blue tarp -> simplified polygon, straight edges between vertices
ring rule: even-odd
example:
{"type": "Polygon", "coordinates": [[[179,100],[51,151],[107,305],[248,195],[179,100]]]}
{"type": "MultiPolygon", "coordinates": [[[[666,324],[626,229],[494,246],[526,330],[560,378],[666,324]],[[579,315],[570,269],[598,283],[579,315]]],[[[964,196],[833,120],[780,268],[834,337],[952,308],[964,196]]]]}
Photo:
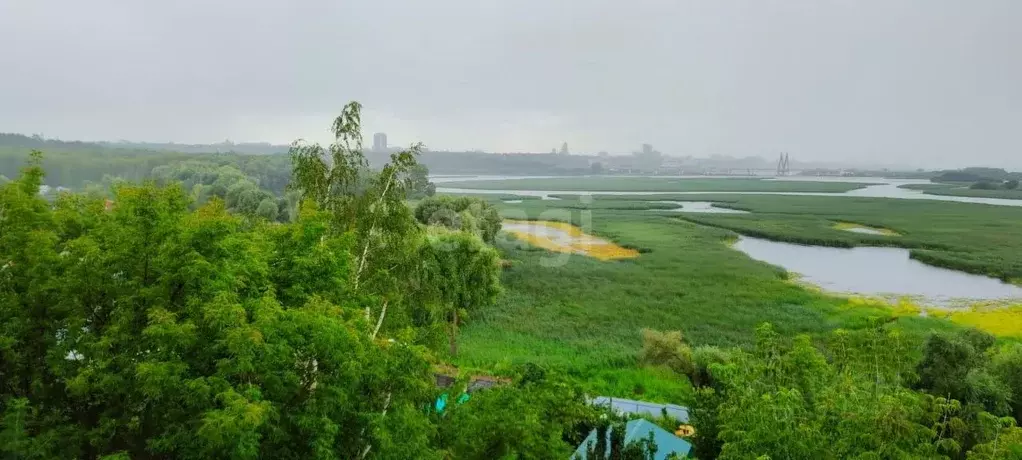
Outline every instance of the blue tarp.
{"type": "MultiPolygon", "coordinates": [[[[675,453],[682,458],[689,457],[693,445],[645,419],[637,419],[627,422],[625,427],[626,431],[624,439],[625,444],[647,438],[652,431],[657,447],[657,451],[654,456],[654,460],[664,460],[668,455],[675,453]]],[[[596,443],[597,430],[593,430],[576,450],[570,459],[595,460],[601,459],[587,459],[587,453],[589,443],[596,443]]],[[[610,429],[607,434],[605,457],[609,455],[610,429]]]]}

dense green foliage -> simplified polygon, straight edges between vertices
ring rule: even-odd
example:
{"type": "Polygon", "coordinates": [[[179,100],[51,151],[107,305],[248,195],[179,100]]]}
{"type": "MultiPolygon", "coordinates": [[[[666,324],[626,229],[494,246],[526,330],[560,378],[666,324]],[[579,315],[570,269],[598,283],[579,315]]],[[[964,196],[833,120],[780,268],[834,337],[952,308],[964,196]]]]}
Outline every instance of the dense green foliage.
{"type": "Polygon", "coordinates": [[[586,403],[584,394],[572,385],[547,376],[526,373],[515,385],[495,388],[477,393],[466,403],[451,408],[438,423],[438,440],[452,459],[495,459],[514,458],[529,459],[566,458],[588,433],[589,428],[596,422],[596,411],[586,403]]]}
{"type": "Polygon", "coordinates": [[[417,276],[421,278],[421,284],[440,307],[440,314],[449,326],[449,351],[452,356],[457,354],[456,337],[460,323],[471,316],[476,310],[492,305],[501,291],[499,275],[500,271],[499,254],[493,247],[489,246],[473,233],[439,228],[429,232],[417,255],[420,266],[417,276]]]}
{"type": "Polygon", "coordinates": [[[501,217],[493,205],[479,198],[441,196],[422,200],[417,205],[414,211],[416,219],[424,225],[435,225],[454,230],[458,230],[475,234],[488,243],[493,243],[501,227],[501,217]]]}
{"type": "Polygon", "coordinates": [[[232,165],[222,165],[207,161],[189,160],[156,167],[150,175],[161,184],[170,184],[179,183],[186,191],[190,191],[193,202],[197,205],[202,205],[213,197],[223,199],[230,211],[249,216],[259,216],[271,221],[278,220],[286,222],[297,212],[297,195],[277,197],[273,192],[259,188],[256,182],[232,165]]]}
{"type": "Polygon", "coordinates": [[[644,177],[577,177],[575,178],[533,178],[452,182],[443,183],[444,187],[490,190],[536,190],[581,191],[648,192],[680,192],[697,191],[702,192],[747,191],[770,192],[827,192],[840,193],[864,187],[869,184],[849,182],[773,181],[758,179],[736,179],[728,178],[706,179],[644,177]]]}
{"type": "MultiPolygon", "coordinates": [[[[837,331],[828,337],[823,351],[814,346],[808,336],[800,336],[789,342],[767,325],[758,328],[754,350],[733,352],[728,362],[710,365],[711,382],[700,390],[694,414],[697,427],[695,454],[701,458],[739,459],[750,458],[802,458],[825,459],[864,458],[965,458],[967,452],[981,444],[973,458],[990,453],[993,458],[1008,458],[1006,450],[1017,448],[1009,443],[995,445],[1003,437],[1019,436],[1015,420],[984,411],[983,405],[950,399],[936,387],[927,393],[913,391],[906,386],[916,379],[905,339],[899,332],[879,325],[858,331],[837,331]]],[[[934,368],[933,338],[920,367],[922,382],[936,375],[948,382],[960,376],[934,368]]],[[[980,333],[969,333],[984,341],[980,333]]]]}
{"type": "Polygon", "coordinates": [[[4,268],[0,284],[3,423],[4,451],[19,458],[88,458],[121,452],[135,458],[164,455],[181,458],[250,457],[298,458],[356,456],[364,445],[389,443],[397,451],[429,448],[428,424],[417,408],[430,395],[430,372],[425,349],[414,344],[376,345],[346,292],[344,279],[353,269],[348,236],[329,236],[326,216],[311,211],[292,226],[262,227],[229,215],[218,199],[189,214],[186,199],[177,189],[123,186],[115,190],[115,206],[107,213],[101,201],[65,195],[52,209],[34,193],[40,177],[37,169],[3,189],[0,255],[4,268]],[[281,266],[308,267],[328,276],[280,277],[274,269],[281,266]],[[389,434],[419,426],[415,436],[389,434]],[[277,295],[312,291],[316,295],[277,295]],[[389,407],[389,418],[379,417],[389,407]]]}
{"type": "Polygon", "coordinates": [[[1016,419],[1022,421],[1022,344],[1014,343],[1008,345],[992,358],[987,370],[1001,381],[1008,385],[1012,395],[1011,404],[1014,415],[1016,419]]]}
{"type": "Polygon", "coordinates": [[[359,178],[362,168],[337,169],[359,163],[360,151],[344,147],[357,126],[358,106],[353,104],[338,121],[338,143],[330,146],[335,161],[325,182],[310,181],[309,168],[318,168],[295,147],[296,192],[308,199],[292,223],[272,224],[228,212],[225,202],[215,196],[193,211],[191,197],[179,186],[117,184],[109,200],[93,194],[60,194],[52,205],[37,194],[44,175],[38,153],[20,179],[0,186],[0,456],[7,458],[483,458],[496,451],[523,458],[540,458],[555,451],[567,456],[579,436],[577,424],[594,418],[580,393],[570,385],[535,376],[519,379],[516,386],[475,395],[473,401],[443,417],[426,410],[437,394],[432,369],[447,306],[481,306],[499,290],[495,251],[470,234],[447,232],[460,246],[432,245],[403,202],[401,174],[415,165],[413,153],[405,152],[372,178],[359,178]],[[527,413],[535,423],[519,423],[515,437],[471,424],[507,420],[527,413]],[[356,192],[341,190],[339,177],[365,186],[356,192]],[[406,276],[440,269],[445,276],[406,276]]]}

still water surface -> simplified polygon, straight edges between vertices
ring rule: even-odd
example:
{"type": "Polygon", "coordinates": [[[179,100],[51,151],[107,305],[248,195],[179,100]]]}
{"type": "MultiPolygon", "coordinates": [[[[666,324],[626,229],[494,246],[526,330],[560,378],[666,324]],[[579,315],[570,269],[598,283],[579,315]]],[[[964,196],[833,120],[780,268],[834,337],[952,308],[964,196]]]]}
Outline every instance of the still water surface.
{"type": "Polygon", "coordinates": [[[801,276],[802,280],[818,286],[827,291],[885,297],[913,296],[919,299],[923,304],[947,307],[964,305],[969,301],[1022,299],[1022,288],[996,279],[927,265],[910,258],[907,249],[880,247],[835,248],[784,243],[742,236],[733,247],[758,260],[782,267],[801,276]]]}
{"type": "Polygon", "coordinates": [[[658,202],[673,204],[679,207],[672,209],[657,209],[657,211],[672,211],[677,212],[700,213],[738,214],[747,214],[747,211],[714,206],[714,202],[692,201],[660,201],[658,202]]]}

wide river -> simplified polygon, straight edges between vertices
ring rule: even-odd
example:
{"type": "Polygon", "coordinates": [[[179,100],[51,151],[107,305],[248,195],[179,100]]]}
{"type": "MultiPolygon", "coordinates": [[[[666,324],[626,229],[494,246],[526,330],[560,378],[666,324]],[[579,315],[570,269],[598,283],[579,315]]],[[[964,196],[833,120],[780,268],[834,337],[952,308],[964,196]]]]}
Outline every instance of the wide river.
{"type": "MultiPolygon", "coordinates": [[[[875,184],[863,188],[840,193],[796,192],[702,192],[698,191],[680,192],[662,192],[602,191],[598,190],[580,191],[548,190],[491,190],[443,187],[442,183],[461,181],[539,178],[557,178],[566,176],[438,176],[430,179],[438,184],[437,193],[489,194],[497,194],[527,196],[535,196],[545,199],[553,199],[552,195],[702,195],[710,194],[719,195],[729,194],[768,195],[835,196],[931,200],[1009,206],[1022,206],[1022,200],[990,198],[948,196],[926,194],[921,191],[899,188],[900,185],[917,184],[930,184],[928,180],[902,179],[893,179],[873,177],[821,177],[801,176],[785,177],[767,180],[803,181],[852,182],[875,184]]],[[[689,178],[710,179],[714,176],[656,176],[656,178],[689,178]]]]}

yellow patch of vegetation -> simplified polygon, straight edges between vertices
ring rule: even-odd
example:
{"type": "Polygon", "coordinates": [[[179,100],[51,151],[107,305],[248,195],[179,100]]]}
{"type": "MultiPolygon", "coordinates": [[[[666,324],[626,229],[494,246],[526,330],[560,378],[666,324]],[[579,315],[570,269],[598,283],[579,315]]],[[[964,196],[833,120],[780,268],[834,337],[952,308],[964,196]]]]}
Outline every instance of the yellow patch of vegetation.
{"type": "Polygon", "coordinates": [[[639,253],[637,250],[626,248],[609,241],[586,234],[579,228],[568,223],[551,221],[526,221],[504,220],[504,230],[512,234],[519,239],[537,247],[556,252],[581,254],[603,260],[625,259],[638,257],[639,253]]]}
{"type": "Polygon", "coordinates": [[[999,336],[1022,337],[1022,304],[1010,306],[975,305],[967,310],[951,311],[948,316],[951,321],[961,324],[978,328],[999,336]]]}
{"type": "Polygon", "coordinates": [[[893,317],[916,316],[924,313],[931,317],[946,319],[959,324],[977,328],[999,336],[1022,338],[1022,304],[1009,304],[997,301],[974,303],[965,309],[952,309],[928,308],[920,305],[909,298],[902,298],[893,304],[883,299],[856,296],[848,297],[848,307],[866,307],[890,309],[893,317]]]}
{"type": "Polygon", "coordinates": [[[889,312],[893,317],[914,316],[920,316],[926,308],[915,302],[910,297],[903,297],[894,302],[888,299],[854,295],[847,298],[846,308],[869,308],[889,312]]]}
{"type": "Polygon", "coordinates": [[[835,229],[859,233],[871,234],[883,236],[901,236],[900,234],[890,229],[877,227],[873,227],[847,222],[837,222],[831,227],[835,229]]]}

